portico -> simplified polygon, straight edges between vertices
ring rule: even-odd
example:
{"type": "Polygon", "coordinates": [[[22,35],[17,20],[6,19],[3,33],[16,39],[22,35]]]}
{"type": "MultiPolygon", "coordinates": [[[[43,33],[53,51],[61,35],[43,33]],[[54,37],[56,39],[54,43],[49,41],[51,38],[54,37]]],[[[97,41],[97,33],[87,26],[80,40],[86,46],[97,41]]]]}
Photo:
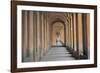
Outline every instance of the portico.
{"type": "Polygon", "coordinates": [[[22,61],[25,62],[34,62],[45,61],[67,60],[84,59],[89,59],[90,39],[90,15],[87,13],[76,13],[60,12],[56,12],[38,11],[31,11],[23,10],[22,13],[22,55],[23,57],[22,61]],[[56,55],[58,55],[57,53],[60,53],[59,54],[58,58],[53,58],[56,55]],[[56,54],[51,54],[53,53],[51,52],[55,52],[56,54]],[[49,51],[50,53],[48,57],[48,55],[49,51]],[[52,57],[51,55],[52,55],[54,56],[52,57]],[[60,52],[61,50],[61,54],[60,52]],[[51,60],[50,59],[51,57],[51,60]]]}

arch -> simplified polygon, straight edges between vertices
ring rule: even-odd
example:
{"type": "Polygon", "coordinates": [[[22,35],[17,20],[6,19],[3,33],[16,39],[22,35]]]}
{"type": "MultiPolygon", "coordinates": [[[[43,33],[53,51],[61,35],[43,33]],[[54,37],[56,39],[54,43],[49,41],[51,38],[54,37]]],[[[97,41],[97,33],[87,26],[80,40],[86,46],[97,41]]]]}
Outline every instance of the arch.
{"type": "MultiPolygon", "coordinates": [[[[50,25],[49,23],[50,27],[50,33],[51,37],[50,35],[50,40],[52,40],[52,36],[53,28],[54,24],[59,22],[60,23],[64,26],[64,45],[63,46],[67,45],[66,44],[66,25],[64,21],[59,18],[56,18],[50,25]]],[[[51,44],[51,46],[52,46],[52,45],[51,44]]]]}
{"type": "Polygon", "coordinates": [[[56,22],[58,22],[58,21],[63,23],[63,24],[67,23],[65,22],[68,21],[68,18],[67,20],[65,16],[61,16],[55,15],[56,16],[49,17],[48,20],[50,25],[56,22]]]}

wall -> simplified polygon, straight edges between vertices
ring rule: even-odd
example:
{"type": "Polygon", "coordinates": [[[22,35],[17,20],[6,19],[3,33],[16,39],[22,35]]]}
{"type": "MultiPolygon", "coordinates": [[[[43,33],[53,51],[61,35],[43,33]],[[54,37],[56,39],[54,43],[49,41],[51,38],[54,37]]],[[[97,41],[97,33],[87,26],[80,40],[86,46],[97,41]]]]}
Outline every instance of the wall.
{"type": "MultiPolygon", "coordinates": [[[[0,10],[1,8],[0,13],[0,73],[10,73],[10,28],[11,30],[10,25],[10,0],[1,0],[0,3],[0,10]]],[[[77,69],[62,70],[49,71],[35,72],[33,73],[56,73],[54,72],[58,73],[56,72],[61,73],[88,73],[86,72],[91,73],[99,73],[100,71],[100,58],[99,56],[98,58],[98,67],[96,68],[77,69]]],[[[39,1],[44,1],[53,2],[66,3],[70,3],[85,4],[90,4],[97,5],[95,4],[100,3],[100,0],[98,3],[97,1],[97,0],[38,0],[39,1]]],[[[98,43],[98,57],[99,55],[100,57],[100,48],[99,50],[100,46],[98,43]]],[[[98,4],[99,8],[98,9],[98,13],[100,13],[100,4],[98,4]]],[[[98,25],[98,31],[100,31],[100,25],[98,25]]],[[[98,14],[98,18],[99,20],[100,18],[100,14],[98,14]]],[[[98,42],[99,44],[100,42],[100,38],[98,38],[98,42]]],[[[100,37],[100,33],[98,33],[98,37],[100,37]]],[[[100,24],[100,21],[98,20],[98,24],[100,24]]],[[[33,1],[37,1],[37,0],[33,0],[33,1]]],[[[32,73],[34,72],[29,72],[32,73]]]]}

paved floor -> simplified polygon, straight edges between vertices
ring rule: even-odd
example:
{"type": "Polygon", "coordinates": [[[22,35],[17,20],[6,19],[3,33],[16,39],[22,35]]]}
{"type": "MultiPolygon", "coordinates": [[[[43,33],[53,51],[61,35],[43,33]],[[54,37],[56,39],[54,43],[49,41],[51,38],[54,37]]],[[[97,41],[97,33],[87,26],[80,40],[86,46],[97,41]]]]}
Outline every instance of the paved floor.
{"type": "MultiPolygon", "coordinates": [[[[74,60],[74,56],[73,58],[72,56],[66,48],[64,47],[59,47],[60,46],[62,45],[62,43],[58,41],[57,44],[58,47],[54,47],[53,47],[50,49],[48,51],[46,55],[42,57],[40,61],[59,61],[70,60],[74,60]]],[[[32,62],[33,60],[33,56],[30,52],[31,56],[29,57],[24,57],[24,62],[32,62]]]]}
{"type": "Polygon", "coordinates": [[[54,47],[52,48],[48,51],[48,53],[40,60],[43,61],[59,61],[70,60],[74,60],[74,59],[70,53],[69,54],[68,49],[67,51],[65,47],[54,47]]]}

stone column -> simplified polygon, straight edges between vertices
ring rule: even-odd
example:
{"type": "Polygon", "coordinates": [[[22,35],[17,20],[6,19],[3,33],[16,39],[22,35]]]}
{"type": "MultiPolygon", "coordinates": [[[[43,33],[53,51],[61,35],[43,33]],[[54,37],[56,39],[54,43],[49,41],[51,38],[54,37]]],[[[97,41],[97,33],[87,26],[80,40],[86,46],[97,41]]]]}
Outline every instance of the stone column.
{"type": "Polygon", "coordinates": [[[68,29],[69,26],[68,21],[68,14],[66,14],[66,20],[65,24],[66,28],[66,46],[69,46],[69,38],[68,35],[69,37],[68,32],[69,32],[68,29]]]}
{"type": "Polygon", "coordinates": [[[83,37],[84,35],[83,42],[83,49],[84,55],[87,59],[88,57],[89,53],[88,55],[89,51],[88,53],[89,49],[88,51],[89,47],[89,44],[90,40],[89,42],[90,38],[90,32],[89,31],[90,27],[89,29],[90,25],[90,21],[89,16],[90,18],[89,14],[87,17],[87,14],[83,14],[82,16],[83,20],[83,37]]]}
{"type": "Polygon", "coordinates": [[[28,50],[27,43],[28,45],[27,40],[27,11],[22,11],[22,61],[24,62],[27,55],[27,48],[28,50]]]}
{"type": "Polygon", "coordinates": [[[72,21],[72,14],[70,14],[70,19],[71,31],[71,48],[73,51],[73,27],[72,24],[73,26],[72,21]]]}
{"type": "Polygon", "coordinates": [[[77,47],[76,44],[77,46],[76,42],[77,44],[76,40],[77,42],[76,37],[76,14],[75,13],[73,14],[74,16],[73,20],[74,18],[74,51],[78,50],[77,49],[77,47]]]}
{"type": "Polygon", "coordinates": [[[45,11],[44,14],[44,55],[46,52],[46,22],[45,11]]]}
{"type": "Polygon", "coordinates": [[[47,51],[48,46],[47,48],[48,45],[46,44],[48,44],[47,39],[47,12],[45,12],[45,54],[47,51]]]}
{"type": "Polygon", "coordinates": [[[41,23],[42,27],[42,55],[44,55],[44,16],[42,11],[41,15],[42,19],[42,25],[41,23]]]}
{"type": "Polygon", "coordinates": [[[71,48],[71,26],[70,17],[70,13],[68,17],[69,21],[68,24],[69,22],[68,26],[69,24],[69,29],[68,27],[69,31],[69,48],[71,48]]]}
{"type": "Polygon", "coordinates": [[[40,19],[39,16],[40,16],[38,11],[37,13],[37,59],[39,62],[40,56],[40,52],[39,54],[40,48],[40,20],[38,19],[40,19]]]}
{"type": "Polygon", "coordinates": [[[28,30],[29,32],[28,27],[28,21],[29,23],[28,18],[28,11],[23,11],[22,14],[22,61],[24,62],[28,60],[29,56],[29,48],[28,43],[29,45],[28,40],[28,30]]]}
{"type": "Polygon", "coordinates": [[[74,12],[72,15],[72,31],[73,43],[73,53],[74,51],[74,12]]]}
{"type": "Polygon", "coordinates": [[[68,33],[67,29],[68,25],[67,27],[67,22],[65,20],[65,31],[64,31],[66,34],[66,38],[65,36],[66,39],[65,46],[67,46],[67,42],[69,42],[67,40],[68,36],[67,38],[67,31],[68,33]]]}
{"type": "Polygon", "coordinates": [[[68,39],[67,37],[68,41],[67,39],[68,43],[68,47],[70,47],[70,30],[69,32],[70,27],[69,22],[69,17],[67,12],[67,27],[68,31],[67,29],[68,35],[68,39]]]}
{"type": "Polygon", "coordinates": [[[79,36],[78,37],[79,32],[78,34],[79,29],[77,28],[79,28],[78,25],[78,13],[76,13],[76,51],[75,56],[78,60],[79,58],[79,40],[78,42],[79,38],[78,40],[79,36]]]}
{"type": "Polygon", "coordinates": [[[36,49],[35,43],[36,45],[35,40],[36,36],[35,33],[36,35],[35,28],[35,12],[33,10],[33,16],[32,14],[33,20],[33,61],[35,61],[36,49]]]}
{"type": "Polygon", "coordinates": [[[36,29],[37,25],[37,21],[36,23],[37,19],[37,16],[35,11],[34,13],[33,18],[33,36],[34,36],[33,40],[34,46],[33,45],[34,57],[34,61],[37,61],[37,27],[36,29]]]}
{"type": "Polygon", "coordinates": [[[29,38],[29,48],[30,60],[33,61],[33,12],[31,11],[29,11],[29,25],[28,23],[29,27],[29,36],[28,34],[29,38]]]}
{"type": "Polygon", "coordinates": [[[78,13],[78,33],[77,31],[78,35],[78,40],[79,44],[78,42],[79,46],[78,44],[79,50],[79,55],[83,55],[83,33],[82,29],[83,31],[82,24],[82,14],[80,13],[78,13]]]}
{"type": "Polygon", "coordinates": [[[46,17],[47,18],[46,22],[47,26],[47,47],[48,47],[47,51],[50,47],[50,38],[49,40],[50,36],[50,31],[49,33],[50,28],[48,22],[49,24],[48,19],[48,11],[46,17]]]}
{"type": "Polygon", "coordinates": [[[39,15],[40,15],[39,21],[40,19],[39,23],[40,21],[40,29],[39,33],[40,31],[40,37],[39,35],[40,41],[40,60],[42,57],[42,48],[43,50],[42,43],[42,32],[43,34],[42,29],[42,13],[41,11],[39,15]]]}
{"type": "Polygon", "coordinates": [[[25,28],[24,33],[24,47],[26,48],[25,53],[26,57],[27,55],[28,51],[27,53],[28,47],[28,27],[26,26],[28,26],[27,22],[28,24],[27,20],[28,14],[26,10],[25,13],[25,21],[24,30],[25,28]]]}
{"type": "Polygon", "coordinates": [[[87,16],[86,15],[87,19],[87,45],[88,53],[87,51],[88,55],[88,58],[90,58],[90,14],[86,14],[87,16]]]}

